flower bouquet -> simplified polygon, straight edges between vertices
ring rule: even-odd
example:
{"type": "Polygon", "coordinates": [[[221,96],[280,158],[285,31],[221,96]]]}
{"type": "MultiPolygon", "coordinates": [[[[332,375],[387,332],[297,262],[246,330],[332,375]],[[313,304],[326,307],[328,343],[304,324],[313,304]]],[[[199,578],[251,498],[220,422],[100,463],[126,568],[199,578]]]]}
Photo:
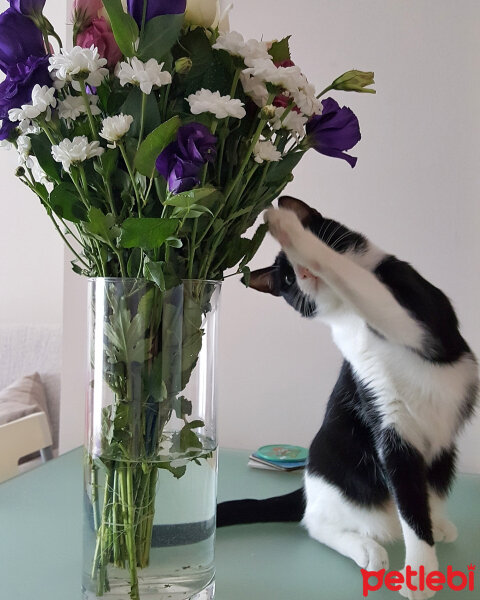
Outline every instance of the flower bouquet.
{"type": "MultiPolygon", "coordinates": [[[[216,0],[75,0],[73,11],[73,45],[65,47],[43,12],[45,0],[10,0],[10,8],[0,15],[0,66],[6,77],[0,85],[0,141],[18,152],[17,177],[37,196],[74,257],[71,265],[76,273],[92,278],[91,309],[92,352],[90,404],[100,395],[100,406],[93,408],[87,423],[89,432],[86,457],[87,507],[93,533],[93,548],[84,583],[85,597],[108,595],[114,587],[118,597],[140,598],[144,589],[167,592],[180,599],[194,594],[193,587],[176,595],[167,575],[156,572],[152,580],[144,576],[152,562],[155,513],[158,508],[158,479],[186,480],[189,469],[212,463],[216,447],[214,421],[203,391],[198,405],[186,394],[193,382],[214,376],[211,360],[201,358],[210,340],[208,320],[216,311],[217,285],[231,268],[249,283],[249,264],[267,232],[262,223],[250,238],[245,233],[292,179],[292,171],[309,148],[355,165],[356,159],[345,152],[361,139],[358,121],[353,112],[330,98],[320,99],[330,90],[372,92],[373,73],[349,70],[318,94],[291,57],[288,38],[270,43],[245,39],[228,28],[228,11],[222,12],[216,0]],[[127,587],[111,585],[123,576],[127,587]]],[[[203,587],[214,572],[204,567],[203,587]]],[[[214,518],[215,493],[208,500],[214,518]]]]}

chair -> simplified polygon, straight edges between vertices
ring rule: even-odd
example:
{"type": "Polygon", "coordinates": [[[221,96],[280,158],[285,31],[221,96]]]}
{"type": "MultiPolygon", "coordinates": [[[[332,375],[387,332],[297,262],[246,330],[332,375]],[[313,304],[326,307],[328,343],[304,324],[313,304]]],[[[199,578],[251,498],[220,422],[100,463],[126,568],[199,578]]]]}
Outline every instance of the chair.
{"type": "Polygon", "coordinates": [[[43,463],[53,457],[52,448],[52,438],[47,418],[44,412],[38,412],[0,426],[0,483],[17,475],[19,471],[18,466],[19,459],[34,452],[40,451],[43,463]]]}

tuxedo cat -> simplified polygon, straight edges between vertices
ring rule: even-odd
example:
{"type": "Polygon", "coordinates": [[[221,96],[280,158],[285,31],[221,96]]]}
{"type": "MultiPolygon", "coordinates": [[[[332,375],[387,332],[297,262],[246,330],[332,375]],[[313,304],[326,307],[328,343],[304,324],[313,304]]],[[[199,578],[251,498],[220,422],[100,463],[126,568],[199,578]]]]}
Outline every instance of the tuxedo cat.
{"type": "MultiPolygon", "coordinates": [[[[275,499],[232,501],[218,506],[218,525],[264,521],[302,521],[310,536],[352,559],[362,568],[372,571],[388,568],[388,555],[381,543],[403,536],[406,549],[406,564],[416,571],[423,564],[426,573],[439,569],[434,542],[456,540],[457,530],[444,513],[444,502],[454,477],[457,433],[473,412],[479,384],[477,360],[459,332],[457,318],[447,297],[422,277],[407,263],[379,249],[365,237],[322,215],[301,201],[283,196],[279,201],[280,210],[267,210],[266,217],[270,232],[283,247],[273,266],[252,273],[250,287],[282,298],[306,318],[322,321],[331,327],[333,339],[344,356],[343,366],[328,403],[323,424],[311,444],[303,489],[275,499]]],[[[413,600],[432,597],[432,591],[411,591],[405,587],[400,593],[413,600]]]]}

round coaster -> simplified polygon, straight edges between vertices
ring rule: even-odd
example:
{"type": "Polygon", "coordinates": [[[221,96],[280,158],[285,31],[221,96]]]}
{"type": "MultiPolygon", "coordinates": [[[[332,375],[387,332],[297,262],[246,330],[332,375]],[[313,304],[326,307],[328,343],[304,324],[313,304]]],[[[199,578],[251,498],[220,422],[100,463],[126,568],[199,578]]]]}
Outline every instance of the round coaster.
{"type": "Polygon", "coordinates": [[[282,462],[297,462],[306,460],[308,453],[307,449],[299,446],[284,444],[274,444],[260,447],[256,453],[260,458],[282,462]]]}

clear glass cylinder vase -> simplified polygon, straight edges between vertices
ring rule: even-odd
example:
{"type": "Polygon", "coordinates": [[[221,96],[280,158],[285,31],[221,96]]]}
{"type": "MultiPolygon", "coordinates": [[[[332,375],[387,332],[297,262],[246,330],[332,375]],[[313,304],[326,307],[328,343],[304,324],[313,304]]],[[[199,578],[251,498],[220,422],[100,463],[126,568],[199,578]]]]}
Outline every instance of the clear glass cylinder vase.
{"type": "Polygon", "coordinates": [[[166,292],[145,279],[96,278],[89,281],[89,370],[85,459],[83,599],[103,597],[112,600],[206,600],[214,597],[214,555],[217,467],[215,364],[220,282],[188,280],[166,292]]]}

